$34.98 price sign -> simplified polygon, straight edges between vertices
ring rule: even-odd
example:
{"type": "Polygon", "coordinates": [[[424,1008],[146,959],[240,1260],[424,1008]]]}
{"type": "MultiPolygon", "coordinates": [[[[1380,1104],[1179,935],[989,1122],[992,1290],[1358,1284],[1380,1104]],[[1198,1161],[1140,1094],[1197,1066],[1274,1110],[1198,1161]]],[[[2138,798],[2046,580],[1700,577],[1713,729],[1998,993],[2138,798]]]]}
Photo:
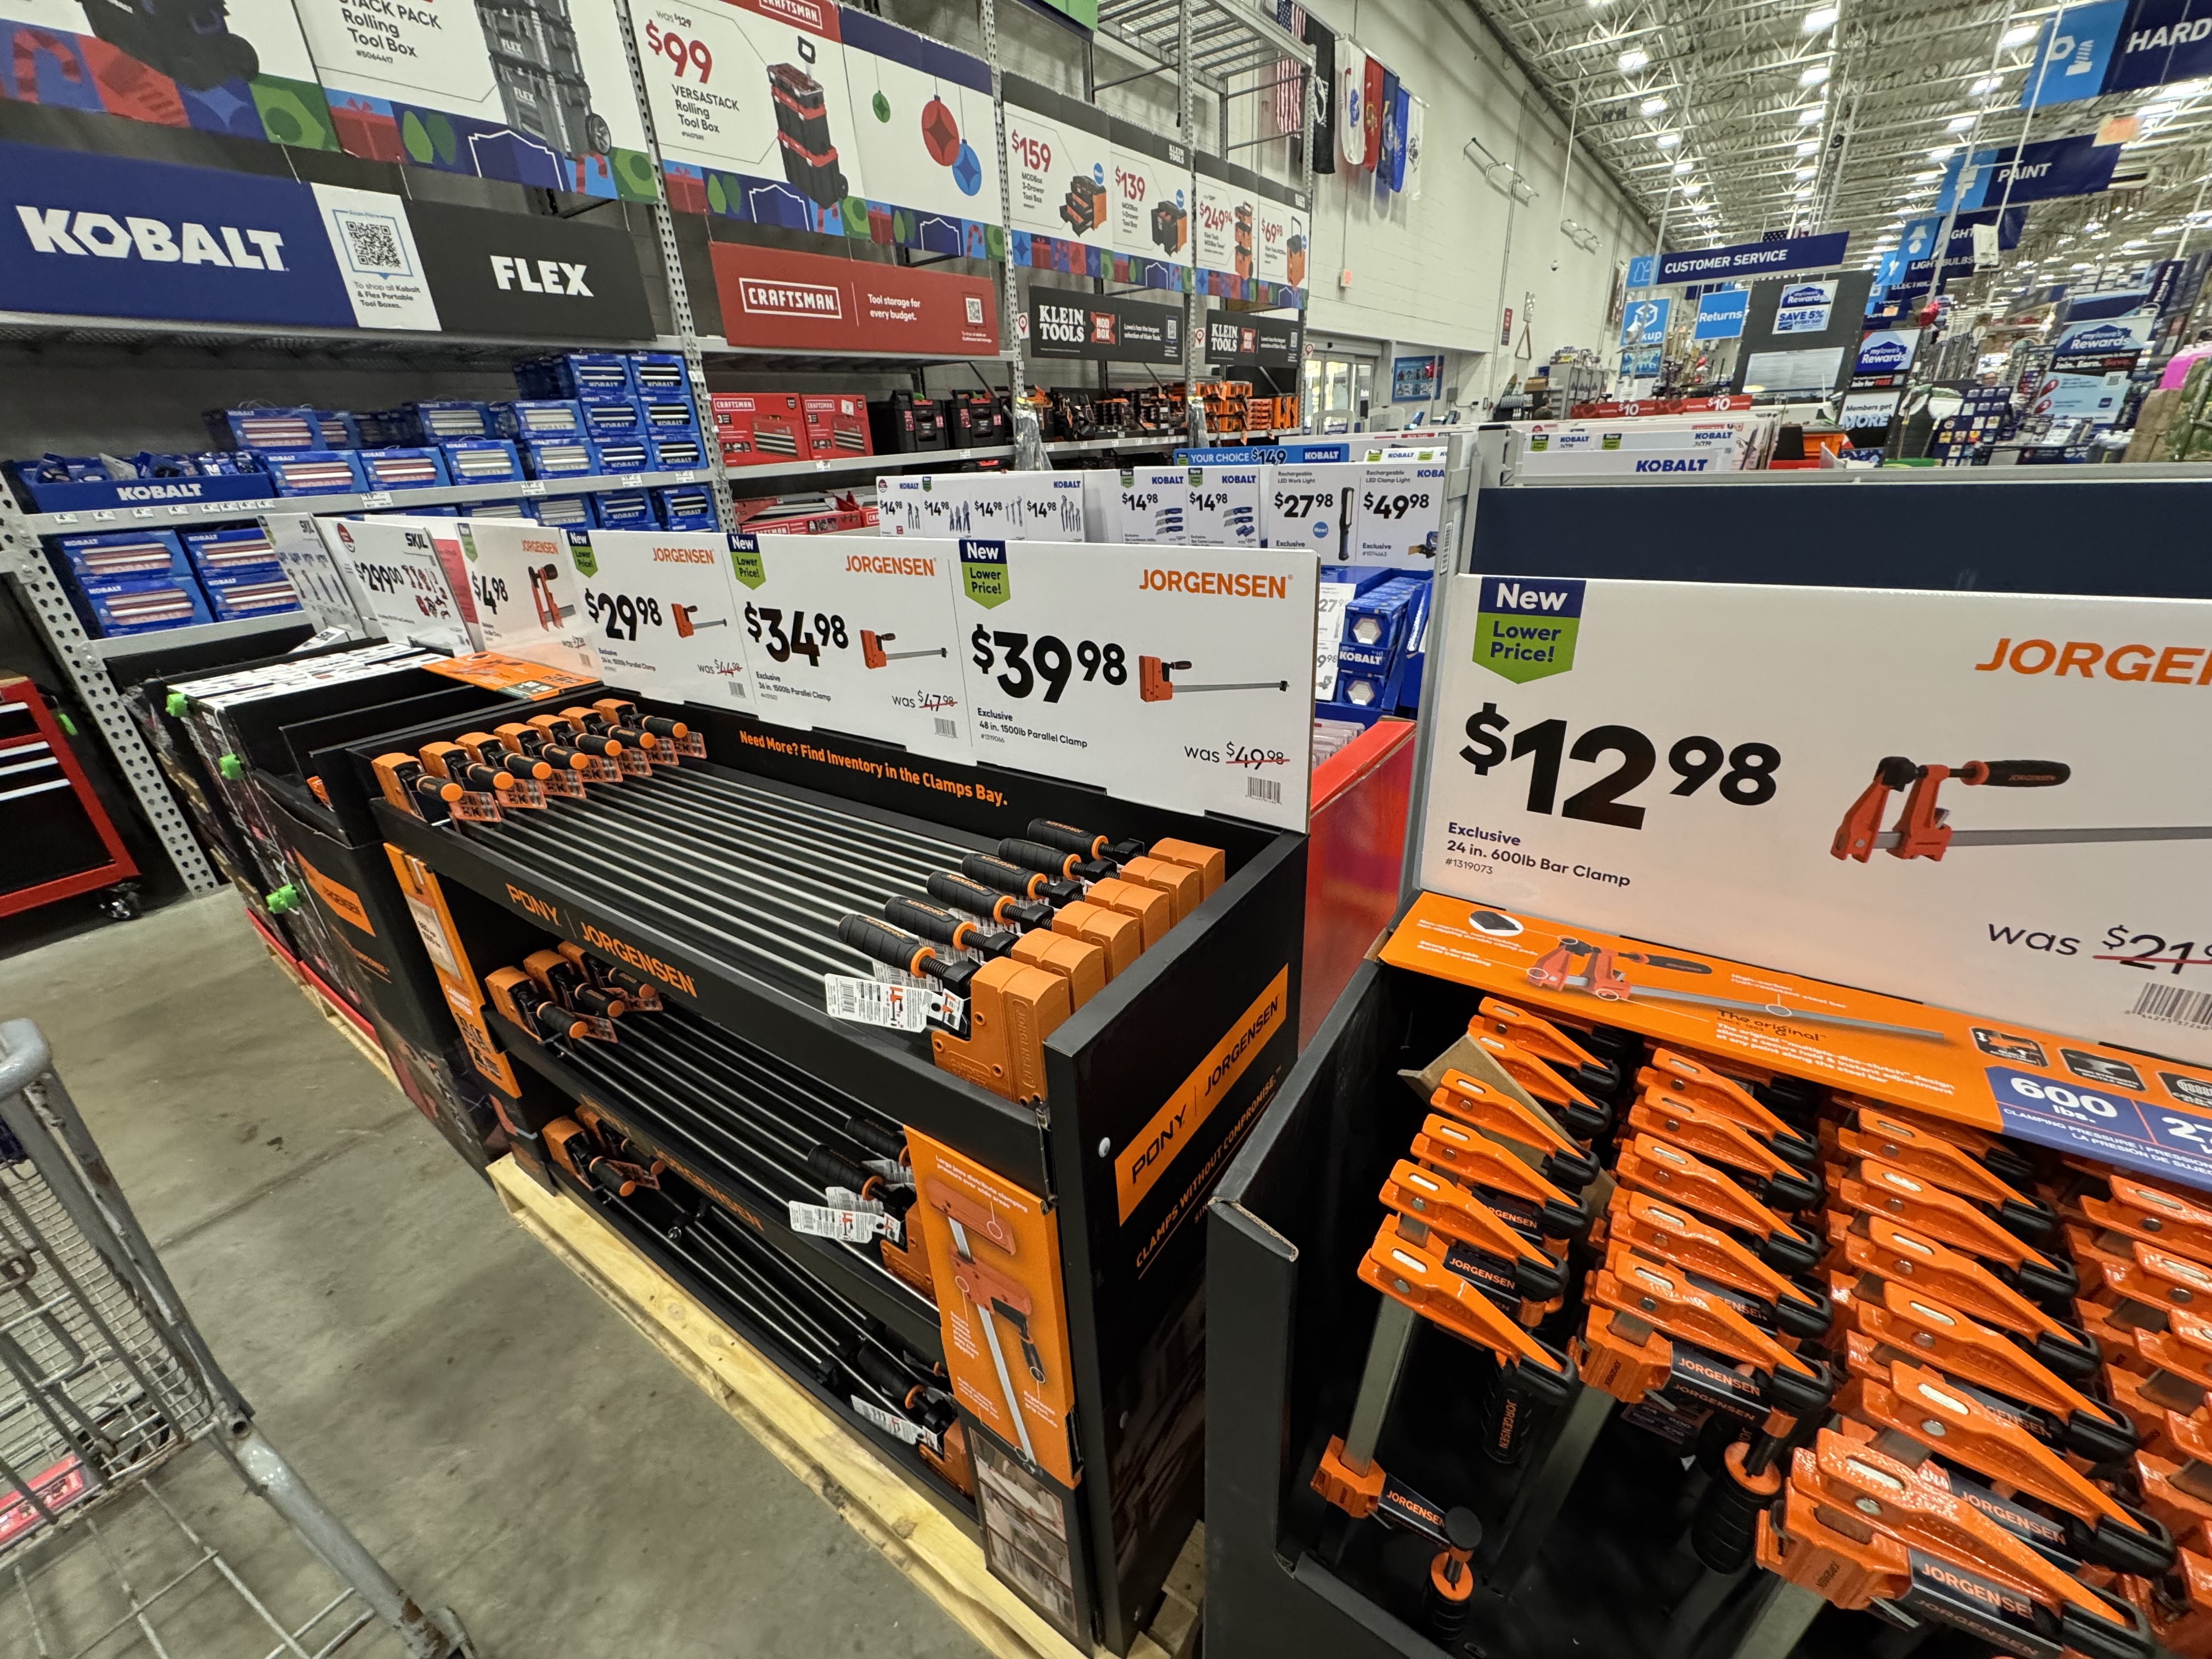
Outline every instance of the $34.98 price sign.
{"type": "Polygon", "coordinates": [[[820,666],[824,650],[844,650],[849,647],[848,630],[843,616],[815,612],[811,619],[803,611],[787,619],[780,607],[761,607],[749,602],[743,611],[750,638],[761,645],[771,661],[784,665],[802,655],[811,665],[820,666]]]}
{"type": "MultiPolygon", "coordinates": [[[[1527,767],[1524,811],[1635,830],[1644,828],[1647,805],[1628,799],[1654,776],[1661,752],[1655,739],[1636,727],[1620,724],[1597,724],[1573,735],[1565,719],[1545,719],[1505,734],[1515,724],[1492,701],[1467,719],[1460,757],[1479,777],[1488,778],[1495,769],[1527,767]],[[1559,801],[1564,762],[1598,764],[1611,760],[1613,764],[1559,801]]],[[[1665,796],[1695,797],[1710,784],[1717,798],[1736,806],[1756,807],[1775,799],[1782,757],[1777,747],[1758,740],[1727,744],[1712,737],[1695,733],[1673,740],[1665,751],[1665,763],[1674,780],[1665,796]]]]}

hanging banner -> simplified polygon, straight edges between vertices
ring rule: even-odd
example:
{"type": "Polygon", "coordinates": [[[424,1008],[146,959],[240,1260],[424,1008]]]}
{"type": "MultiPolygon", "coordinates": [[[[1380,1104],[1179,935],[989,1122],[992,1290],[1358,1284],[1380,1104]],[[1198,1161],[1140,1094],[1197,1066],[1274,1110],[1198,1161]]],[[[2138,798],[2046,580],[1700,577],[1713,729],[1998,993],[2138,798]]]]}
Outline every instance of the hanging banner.
{"type": "Polygon", "coordinates": [[[1833,281],[1786,284],[1778,298],[1772,331],[1778,335],[1825,333],[1829,329],[1835,303],[1837,285],[1833,281]]]}
{"type": "Polygon", "coordinates": [[[1255,242],[1257,198],[1249,183],[1233,176],[1212,157],[1200,156],[1196,177],[1197,223],[1194,262],[1202,271],[1224,273],[1248,280],[1255,274],[1255,242]]]}
{"type": "Polygon", "coordinates": [[[2066,5],[2044,23],[2020,95],[2020,106],[2031,108],[2096,96],[2104,90],[2116,43],[2129,10],[2130,0],[2094,0],[2094,3],[2066,5]]]}
{"type": "Polygon", "coordinates": [[[1208,314],[1205,338],[1205,359],[1211,367],[1291,368],[1299,362],[1302,327],[1297,319],[1246,314],[1224,314],[1218,312],[1208,314]]]}
{"type": "Polygon", "coordinates": [[[1192,181],[1188,151],[1185,147],[1118,121],[1113,123],[1113,247],[1116,255],[1127,258],[1133,274],[1141,264],[1148,274],[1130,278],[1151,286],[1181,288],[1186,279],[1180,272],[1193,264],[1192,181]]]}
{"type": "Polygon", "coordinates": [[[994,244],[1000,216],[1000,162],[988,64],[978,58],[851,6],[839,8],[852,137],[866,183],[866,206],[872,241],[979,258],[1001,257],[994,244]]]}
{"type": "Polygon", "coordinates": [[[1650,255],[1632,259],[1628,287],[1662,286],[1837,267],[1844,259],[1850,233],[1838,232],[1697,251],[1667,253],[1657,259],[1656,278],[1638,279],[1642,270],[1650,270],[1650,255]]]}
{"type": "Polygon", "coordinates": [[[940,353],[957,356],[994,356],[1000,350],[995,286],[987,280],[939,271],[716,241],[709,248],[725,337],[731,343],[776,349],[940,353]]]}
{"type": "Polygon", "coordinates": [[[1010,202],[1009,230],[1082,244],[1090,250],[1112,247],[1115,159],[1109,118],[1095,108],[1009,76],[1006,85],[1006,170],[1010,202]]]}
{"type": "MultiPolygon", "coordinates": [[[[629,341],[650,340],[656,331],[632,236],[618,228],[550,216],[489,213],[471,208],[411,198],[404,213],[443,325],[447,331],[629,341]]],[[[380,243],[369,243],[371,256],[385,252],[380,243]]]]}
{"type": "Polygon", "coordinates": [[[1369,140],[1366,121],[1366,53],[1349,40],[1340,40],[1336,55],[1338,83],[1334,94],[1337,100],[1336,125],[1339,151],[1344,165],[1355,170],[1364,166],[1369,140]]]}
{"type": "Polygon", "coordinates": [[[1034,287],[1029,291],[1030,353],[1038,358],[1072,358],[1098,362],[1127,362],[1177,367],[1183,362],[1183,314],[1178,308],[1121,298],[1034,287]]]}
{"type": "Polygon", "coordinates": [[[1668,329],[1672,304],[1671,298],[1639,300],[1627,307],[1623,318],[1620,346],[1626,349],[1662,344],[1668,329]]]}
{"type": "Polygon", "coordinates": [[[2101,192],[2108,189],[2123,146],[2098,144],[2093,133],[2029,143],[2016,159],[2014,148],[1978,149],[1970,157],[1954,157],[1947,165],[1933,210],[1939,215],[1949,211],[1954,204],[1961,212],[1996,206],[2002,198],[2017,204],[2101,192]]]}
{"type": "Polygon", "coordinates": [[[1742,333],[1748,304],[1748,289],[1730,289],[1701,295],[1692,331],[1693,339],[1703,340],[1739,337],[1742,333]]]}
{"type": "Polygon", "coordinates": [[[1871,331],[1863,336],[1853,369],[1855,378],[1900,376],[1909,371],[1914,360],[1921,331],[1917,329],[1871,331]]]}
{"type": "Polygon", "coordinates": [[[2201,0],[2095,0],[2095,3],[2067,5],[2044,24],[2020,101],[2024,108],[2166,85],[2212,74],[2212,9],[2201,0]]]}

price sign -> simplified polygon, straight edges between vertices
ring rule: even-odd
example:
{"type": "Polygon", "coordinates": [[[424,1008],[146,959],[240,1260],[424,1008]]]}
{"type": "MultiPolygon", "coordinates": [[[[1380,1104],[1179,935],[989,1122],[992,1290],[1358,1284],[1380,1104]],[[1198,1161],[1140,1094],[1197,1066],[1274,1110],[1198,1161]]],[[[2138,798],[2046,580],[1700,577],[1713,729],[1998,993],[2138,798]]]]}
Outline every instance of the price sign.
{"type": "MultiPolygon", "coordinates": [[[[1108,198],[1112,208],[1112,246],[1116,252],[1186,266],[1192,264],[1194,238],[1191,173],[1188,152],[1177,144],[1152,142],[1141,149],[1116,143],[1112,150],[1108,177],[1108,198]]],[[[1131,143],[1146,142],[1151,135],[1137,135],[1131,143]]]]}
{"type": "Polygon", "coordinates": [[[1297,547],[1316,552],[1324,562],[1342,562],[1346,521],[1351,500],[1366,468],[1353,463],[1306,464],[1273,466],[1261,500],[1261,535],[1269,547],[1297,547]]]}
{"type": "Polygon", "coordinates": [[[526,660],[597,678],[604,672],[583,612],[581,585],[563,531],[526,520],[479,519],[458,521],[461,549],[483,647],[526,660]]]}
{"type": "Polygon", "coordinates": [[[1428,568],[1435,558],[1442,517],[1445,468],[1441,461],[1397,461],[1364,464],[1352,500],[1345,561],[1349,563],[1428,568]]]}
{"type": "MultiPolygon", "coordinates": [[[[1453,579],[1426,672],[1437,675],[1436,738],[1420,817],[1419,881],[1431,891],[1636,937],[1657,951],[1702,951],[1921,1001],[1996,1011],[1975,1041],[1990,1059],[2058,1072],[2072,1097],[2004,1094],[2008,1111],[2076,1110],[2094,1097],[2160,1099],[2154,1073],[2004,1036],[1996,1016],[2191,1061],[2212,1060],[2212,951],[2200,904],[2212,848],[2212,777],[2171,761],[2197,740],[2209,605],[1960,591],[1834,590],[1489,574],[1453,579]]],[[[1682,987],[1738,999],[1759,988],[1747,969],[1735,987],[1682,987]]]]}
{"type": "Polygon", "coordinates": [[[952,612],[952,541],[912,537],[893,549],[878,536],[765,536],[732,556],[741,619],[760,714],[781,724],[806,727],[819,726],[902,744],[917,754],[973,762],[970,708],[952,612]]]}
{"type": "Polygon", "coordinates": [[[303,610],[318,631],[336,628],[357,639],[369,631],[355,604],[342,568],[325,544],[313,514],[272,512],[264,515],[260,521],[276,558],[300,598],[303,610]]]}
{"type": "Polygon", "coordinates": [[[1119,479],[1112,492],[1113,522],[1118,528],[1113,538],[1128,545],[1183,545],[1188,544],[1189,470],[1182,467],[1141,467],[1104,476],[1119,479]]]}
{"type": "Polygon", "coordinates": [[[1316,639],[1316,666],[1314,695],[1316,701],[1330,701],[1335,696],[1346,608],[1358,592],[1352,583],[1324,582],[1320,585],[1316,639]]]}
{"type": "Polygon", "coordinates": [[[1064,118],[1052,118],[1009,104],[1006,112],[1006,164],[1013,228],[1103,247],[1110,245],[1113,151],[1103,113],[1083,106],[1063,109],[1064,118]],[[1079,120],[1096,122],[1096,132],[1075,125],[1079,120]]]}
{"type": "Polygon", "coordinates": [[[1316,561],[1299,553],[969,541],[957,545],[957,613],[979,760],[1097,785],[1117,795],[1192,813],[1215,811],[1281,827],[1304,828],[1308,805],[1316,561]]]}
{"type": "Polygon", "coordinates": [[[1025,540],[1079,542],[1086,540],[1083,474],[1017,471],[1002,476],[1017,511],[1015,534],[1025,540]]]}
{"type": "Polygon", "coordinates": [[[596,530],[568,533],[568,556],[582,581],[584,620],[608,679],[643,695],[750,711],[756,708],[740,596],[733,574],[729,537],[722,533],[596,530]]]}
{"type": "Polygon", "coordinates": [[[1259,547],[1263,470],[1256,465],[1237,466],[1195,466],[1188,469],[1187,524],[1189,544],[1195,546],[1259,547]]]}
{"type": "MultiPolygon", "coordinates": [[[[821,92],[816,120],[825,124],[821,149],[834,152],[844,180],[843,196],[865,196],[842,47],[777,13],[718,3],[691,3],[690,0],[647,0],[631,9],[630,16],[654,131],[665,155],[698,166],[782,179],[772,68],[787,64],[821,92]]],[[[792,8],[799,13],[819,13],[823,8],[792,8]]]]}
{"type": "Polygon", "coordinates": [[[313,526],[347,584],[355,609],[374,631],[392,641],[413,641],[458,654],[482,648],[471,636],[470,611],[453,586],[428,527],[395,519],[349,520],[321,517],[313,526]]]}

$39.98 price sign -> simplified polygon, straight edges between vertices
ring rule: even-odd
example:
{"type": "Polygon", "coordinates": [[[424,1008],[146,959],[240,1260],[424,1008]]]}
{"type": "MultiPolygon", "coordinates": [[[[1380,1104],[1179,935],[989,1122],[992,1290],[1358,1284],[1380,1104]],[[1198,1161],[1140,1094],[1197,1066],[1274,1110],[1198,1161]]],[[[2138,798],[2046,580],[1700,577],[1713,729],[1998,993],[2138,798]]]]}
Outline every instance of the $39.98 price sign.
{"type": "MultiPolygon", "coordinates": [[[[1558,718],[1542,720],[1515,731],[1509,744],[1505,733],[1514,722],[1492,701],[1467,719],[1460,757],[1480,777],[1487,778],[1494,769],[1527,763],[1526,811],[1550,815],[1635,830],[1644,828],[1647,806],[1627,799],[1654,775],[1661,756],[1656,741],[1639,729],[1622,724],[1599,724],[1571,737],[1568,720],[1558,718]],[[1615,763],[1559,802],[1563,760],[1598,764],[1611,757],[1615,763]]],[[[1781,752],[1771,744],[1752,741],[1726,744],[1711,736],[1690,735],[1674,740],[1666,750],[1665,762],[1674,780],[1666,795],[1692,798],[1711,783],[1718,799],[1740,806],[1761,806],[1775,799],[1781,752]]]]}
{"type": "Polygon", "coordinates": [[[1102,681],[1108,686],[1122,686],[1129,681],[1129,666],[1126,651],[1121,644],[1081,640],[1072,648],[1056,635],[1048,634],[1034,638],[1016,630],[992,629],[979,621],[969,632],[970,657],[975,666],[987,674],[998,668],[994,684],[1006,696],[1019,700],[1037,694],[1045,703],[1057,703],[1079,671],[1083,684],[1102,681]]]}

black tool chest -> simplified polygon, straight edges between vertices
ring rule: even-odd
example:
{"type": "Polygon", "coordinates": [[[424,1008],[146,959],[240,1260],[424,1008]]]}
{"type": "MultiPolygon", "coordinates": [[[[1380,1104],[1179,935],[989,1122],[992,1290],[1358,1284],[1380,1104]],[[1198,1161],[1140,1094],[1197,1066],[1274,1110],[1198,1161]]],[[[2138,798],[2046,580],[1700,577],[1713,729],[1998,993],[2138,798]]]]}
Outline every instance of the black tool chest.
{"type": "Polygon", "coordinates": [[[477,1037],[519,1162],[588,1204],[895,1459],[933,1501],[978,1528],[993,1569],[1072,1637],[1126,1652],[1199,1510],[1203,1459],[1203,1202],[1293,1061],[1304,890],[1304,837],[1133,804],[1056,780],[914,758],[896,747],[593,689],[574,701],[629,702],[643,725],[683,723],[705,754],[477,822],[415,787],[426,811],[394,804],[393,764],[460,735],[445,718],[351,743],[351,790],[369,804],[418,918],[430,911],[477,1003],[477,1037]],[[1103,840],[1218,849],[1217,889],[1131,960],[1042,1038],[1042,1103],[996,1094],[932,1060],[942,1031],[896,1031],[829,1015],[822,974],[866,977],[871,959],[839,939],[840,919],[923,890],[925,876],[1023,837],[1038,819],[1079,826],[1103,840]],[[833,1209],[854,1180],[904,1218],[899,1237],[849,1239],[800,1230],[793,1210],[833,1209]],[[587,981],[556,1007],[542,990],[566,960],[587,981]],[[1063,1403],[1062,1446],[1026,1407],[1042,1395],[1063,1403]],[[977,1388],[1007,1401],[1012,1419],[979,1415],[977,1388]],[[968,1491],[946,1469],[964,1439],[968,1491]],[[630,1004],[605,1022],[586,1012],[610,998],[630,1004]]]}

